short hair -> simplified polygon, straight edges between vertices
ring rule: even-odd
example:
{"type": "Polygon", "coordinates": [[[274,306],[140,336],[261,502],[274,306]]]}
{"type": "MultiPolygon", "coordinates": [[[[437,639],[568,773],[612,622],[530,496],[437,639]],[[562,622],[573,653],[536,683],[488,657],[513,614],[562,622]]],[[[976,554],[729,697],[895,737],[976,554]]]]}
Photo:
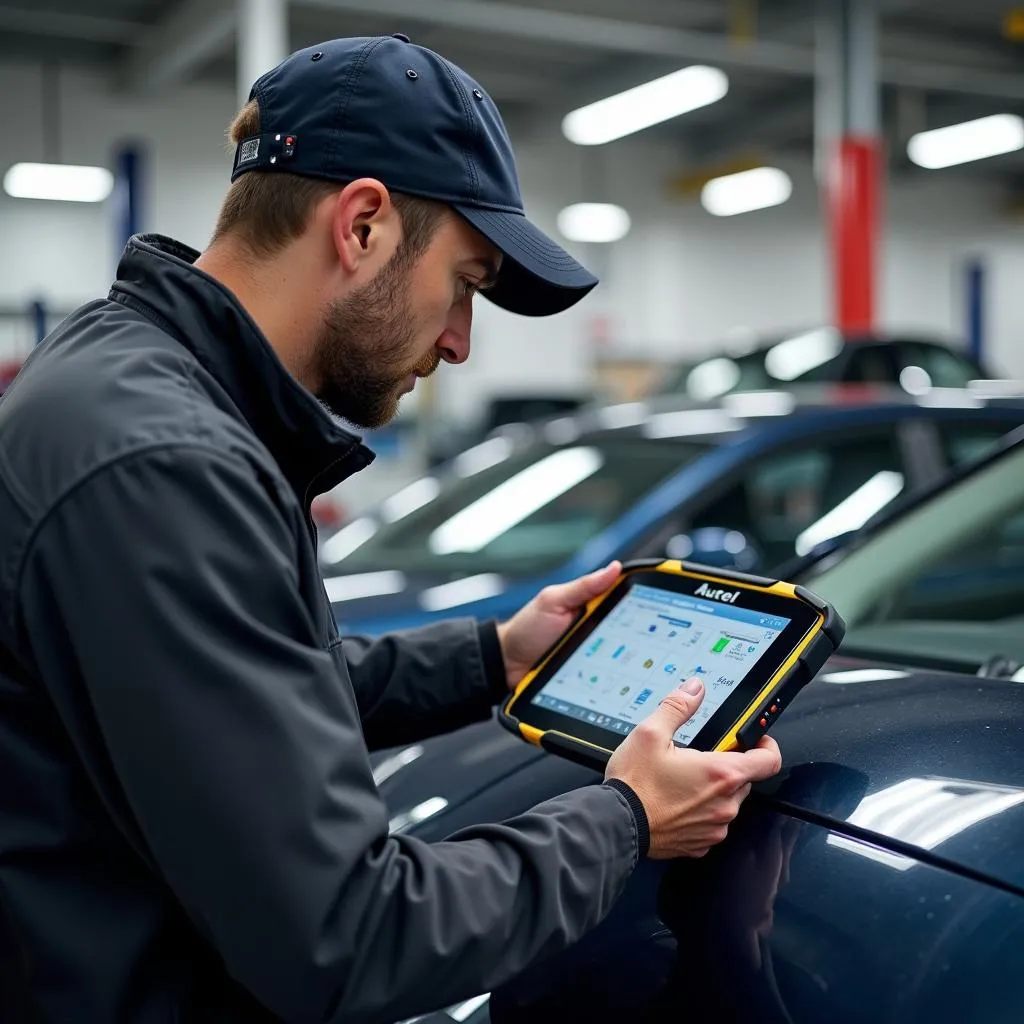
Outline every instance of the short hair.
{"type": "MultiPolygon", "coordinates": [[[[222,205],[213,235],[214,242],[230,234],[240,235],[256,255],[273,256],[306,230],[315,208],[320,202],[343,187],[345,183],[296,175],[282,172],[249,171],[233,182],[222,205]]],[[[421,255],[428,247],[446,210],[443,203],[392,191],[391,199],[401,219],[403,230],[403,248],[410,257],[421,255]]],[[[231,144],[236,147],[243,139],[260,134],[260,111],[257,101],[252,100],[245,105],[232,122],[228,134],[231,144]]]]}

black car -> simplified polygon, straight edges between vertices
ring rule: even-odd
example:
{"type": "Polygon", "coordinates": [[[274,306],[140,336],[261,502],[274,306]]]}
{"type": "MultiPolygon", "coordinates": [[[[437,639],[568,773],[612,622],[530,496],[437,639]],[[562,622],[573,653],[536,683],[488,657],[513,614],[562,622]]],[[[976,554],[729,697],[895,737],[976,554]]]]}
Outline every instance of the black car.
{"type": "MultiPolygon", "coordinates": [[[[755,788],[726,841],[699,861],[643,862],[611,915],[577,946],[534,967],[509,985],[426,1019],[540,1023],[548,1021],[711,1022],[1017,1024],[1024,1018],[1020,965],[1024,939],[1024,649],[1024,440],[1020,435],[994,455],[853,537],[843,548],[806,562],[799,580],[837,605],[850,626],[842,651],[793,703],[774,729],[786,762],[780,776],[755,788]]],[[[376,777],[392,813],[392,829],[436,841],[465,825],[512,816],[557,793],[596,781],[595,773],[530,747],[489,722],[377,757],[376,777]]]]}
{"type": "Polygon", "coordinates": [[[681,394],[696,400],[711,400],[726,394],[770,388],[784,388],[796,384],[832,383],[900,385],[912,393],[932,387],[967,388],[972,381],[992,379],[995,374],[965,352],[930,338],[904,335],[846,334],[828,326],[763,338],[743,352],[723,352],[703,359],[675,365],[656,392],[660,394],[681,394]]]}

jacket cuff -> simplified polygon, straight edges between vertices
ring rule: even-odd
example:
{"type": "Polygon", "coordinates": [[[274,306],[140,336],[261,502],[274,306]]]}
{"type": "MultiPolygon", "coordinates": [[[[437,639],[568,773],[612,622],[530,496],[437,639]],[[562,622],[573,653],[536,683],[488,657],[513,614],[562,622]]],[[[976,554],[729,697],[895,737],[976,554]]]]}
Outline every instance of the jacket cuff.
{"type": "Polygon", "coordinates": [[[478,622],[478,633],[484,672],[493,703],[498,703],[504,700],[509,694],[506,666],[497,630],[497,624],[493,621],[478,622]]]}
{"type": "Polygon", "coordinates": [[[603,784],[618,791],[624,797],[633,813],[636,828],[638,851],[638,860],[645,858],[648,854],[650,846],[650,834],[649,823],[646,811],[640,799],[632,788],[623,781],[614,778],[605,781],[603,784]]]}

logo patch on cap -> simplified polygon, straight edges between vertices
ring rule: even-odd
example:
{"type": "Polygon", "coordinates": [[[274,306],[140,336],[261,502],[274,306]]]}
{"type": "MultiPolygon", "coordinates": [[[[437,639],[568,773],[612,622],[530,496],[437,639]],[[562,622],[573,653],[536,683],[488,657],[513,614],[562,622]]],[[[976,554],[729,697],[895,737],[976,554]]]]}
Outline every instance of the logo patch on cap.
{"type": "Polygon", "coordinates": [[[260,138],[256,137],[245,141],[240,145],[238,161],[239,164],[252,161],[258,158],[260,143],[260,138]]]}

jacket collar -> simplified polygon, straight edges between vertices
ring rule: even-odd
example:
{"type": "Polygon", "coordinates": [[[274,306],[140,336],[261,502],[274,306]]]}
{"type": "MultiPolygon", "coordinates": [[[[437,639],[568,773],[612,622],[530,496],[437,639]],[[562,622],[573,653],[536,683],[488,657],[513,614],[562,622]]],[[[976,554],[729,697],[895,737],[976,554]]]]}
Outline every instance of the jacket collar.
{"type": "Polygon", "coordinates": [[[161,234],[134,235],[124,250],[109,297],[145,314],[189,350],[225,390],[257,436],[272,454],[302,500],[327,490],[370,463],[375,455],[328,413],[319,402],[288,373],[263,334],[232,293],[213,278],[193,266],[200,253],[161,234]]]}

